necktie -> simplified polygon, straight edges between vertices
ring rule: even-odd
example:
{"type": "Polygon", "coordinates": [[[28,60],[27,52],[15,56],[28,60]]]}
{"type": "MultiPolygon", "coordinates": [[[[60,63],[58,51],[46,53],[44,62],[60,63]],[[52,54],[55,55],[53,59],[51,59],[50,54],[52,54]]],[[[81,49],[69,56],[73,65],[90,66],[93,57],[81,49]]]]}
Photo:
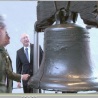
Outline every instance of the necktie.
{"type": "Polygon", "coordinates": [[[29,62],[28,50],[28,48],[25,48],[25,53],[28,60],[29,62]]]}

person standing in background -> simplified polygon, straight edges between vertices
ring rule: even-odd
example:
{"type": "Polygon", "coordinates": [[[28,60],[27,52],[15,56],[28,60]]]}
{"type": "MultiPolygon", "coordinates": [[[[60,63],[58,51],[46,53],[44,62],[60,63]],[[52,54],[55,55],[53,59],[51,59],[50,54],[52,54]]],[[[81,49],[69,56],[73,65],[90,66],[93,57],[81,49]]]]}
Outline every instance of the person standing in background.
{"type": "MultiPolygon", "coordinates": [[[[34,48],[34,44],[31,44],[30,42],[29,35],[25,33],[21,35],[21,39],[20,40],[23,45],[23,47],[18,50],[17,49],[16,58],[16,72],[19,74],[29,74],[31,78],[33,75],[33,58],[34,52],[33,54],[34,48]]],[[[24,93],[33,93],[33,89],[28,86],[28,83],[27,85],[29,78],[28,80],[24,80],[22,81],[23,85],[23,89],[24,93]]],[[[39,58],[39,64],[40,66],[42,59],[43,55],[43,51],[40,46],[39,51],[40,49],[39,53],[40,57],[39,58]]],[[[16,86],[21,87],[21,82],[18,82],[18,85],[16,86]]]]}
{"type": "Polygon", "coordinates": [[[10,42],[10,38],[6,30],[6,25],[2,22],[0,22],[0,93],[12,93],[13,85],[13,80],[18,82],[22,80],[20,79],[25,80],[27,80],[30,75],[28,74],[23,75],[17,74],[13,72],[12,63],[11,59],[5,48],[5,46],[7,46],[10,42]]]}

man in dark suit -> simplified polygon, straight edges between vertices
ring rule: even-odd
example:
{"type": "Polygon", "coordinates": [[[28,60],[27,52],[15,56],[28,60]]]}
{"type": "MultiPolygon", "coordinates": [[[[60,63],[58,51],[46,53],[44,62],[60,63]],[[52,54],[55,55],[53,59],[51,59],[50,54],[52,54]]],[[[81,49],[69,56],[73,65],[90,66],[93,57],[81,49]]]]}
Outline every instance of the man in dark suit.
{"type": "MultiPolygon", "coordinates": [[[[21,41],[23,45],[23,47],[18,50],[16,56],[16,69],[18,74],[29,74],[30,76],[30,78],[33,74],[33,56],[34,52],[33,54],[34,49],[34,45],[30,43],[29,36],[28,34],[22,34],[21,37],[21,41]]],[[[29,87],[28,86],[27,84],[28,80],[26,81],[22,81],[23,83],[23,87],[24,93],[33,93],[33,89],[29,87]]],[[[43,53],[42,48],[41,50],[41,46],[39,50],[40,50],[39,54],[40,52],[40,58],[39,56],[40,60],[41,61],[43,53]]],[[[19,81],[18,83],[18,87],[21,87],[21,83],[19,81]]]]}

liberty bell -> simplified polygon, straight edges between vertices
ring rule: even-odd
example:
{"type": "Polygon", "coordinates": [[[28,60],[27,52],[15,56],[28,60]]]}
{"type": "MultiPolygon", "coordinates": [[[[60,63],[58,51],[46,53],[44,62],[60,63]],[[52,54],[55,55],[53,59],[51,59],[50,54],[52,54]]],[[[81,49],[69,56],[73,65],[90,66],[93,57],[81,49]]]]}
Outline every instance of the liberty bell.
{"type": "Polygon", "coordinates": [[[32,88],[40,89],[38,88],[40,88],[44,90],[61,91],[83,91],[94,90],[98,90],[98,76],[96,68],[96,66],[94,65],[90,56],[90,49],[89,44],[90,40],[89,33],[86,29],[79,26],[74,23],[69,22],[63,23],[59,21],[56,24],[49,27],[45,29],[44,34],[44,54],[42,62],[40,67],[37,73],[32,77],[30,79],[28,82],[28,85],[32,88]]]}

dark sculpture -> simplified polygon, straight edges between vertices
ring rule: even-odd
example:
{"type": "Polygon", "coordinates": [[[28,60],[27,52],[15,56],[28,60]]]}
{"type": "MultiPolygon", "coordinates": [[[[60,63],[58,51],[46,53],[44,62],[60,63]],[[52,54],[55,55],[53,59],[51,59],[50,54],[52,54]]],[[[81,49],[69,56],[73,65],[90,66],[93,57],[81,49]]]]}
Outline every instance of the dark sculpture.
{"type": "Polygon", "coordinates": [[[28,84],[31,88],[33,87],[37,89],[39,88],[47,90],[61,91],[70,92],[75,92],[83,90],[85,91],[88,90],[98,90],[98,77],[96,73],[97,72],[96,68],[92,62],[90,55],[89,42],[89,32],[85,29],[75,24],[78,14],[79,13],[85,24],[96,27],[98,27],[97,12],[98,11],[97,6],[97,1],[48,1],[49,2],[44,1],[40,1],[39,3],[38,1],[37,12],[38,10],[37,17],[36,28],[34,29],[38,32],[40,32],[44,31],[44,55],[43,60],[41,66],[36,74],[29,80],[28,84]],[[56,25],[51,25],[55,22],[56,20],[56,25]]]}

